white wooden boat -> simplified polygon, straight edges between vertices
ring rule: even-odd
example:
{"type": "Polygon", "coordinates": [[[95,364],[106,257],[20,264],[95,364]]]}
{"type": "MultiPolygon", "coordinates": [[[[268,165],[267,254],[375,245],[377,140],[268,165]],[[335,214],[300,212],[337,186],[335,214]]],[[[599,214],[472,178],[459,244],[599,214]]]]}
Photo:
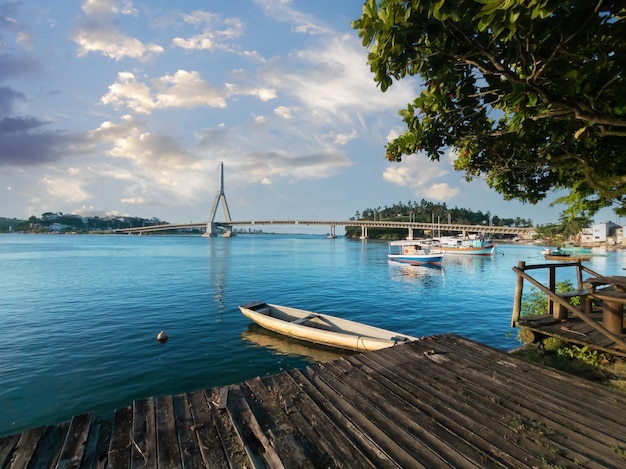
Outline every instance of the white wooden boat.
{"type": "Polygon", "coordinates": [[[414,337],[325,314],[260,302],[256,302],[239,306],[242,313],[254,322],[267,329],[289,337],[332,347],[361,352],[372,350],[376,350],[419,339],[414,337]]]}
{"type": "Polygon", "coordinates": [[[392,241],[388,243],[389,250],[388,259],[395,262],[414,265],[423,265],[427,264],[436,265],[441,265],[445,252],[437,248],[435,249],[425,244],[419,240],[402,240],[398,241],[392,241]]]}
{"type": "Polygon", "coordinates": [[[434,246],[438,249],[442,250],[451,255],[491,256],[493,255],[497,246],[490,238],[479,237],[465,238],[454,236],[442,237],[432,240],[434,246]]]}

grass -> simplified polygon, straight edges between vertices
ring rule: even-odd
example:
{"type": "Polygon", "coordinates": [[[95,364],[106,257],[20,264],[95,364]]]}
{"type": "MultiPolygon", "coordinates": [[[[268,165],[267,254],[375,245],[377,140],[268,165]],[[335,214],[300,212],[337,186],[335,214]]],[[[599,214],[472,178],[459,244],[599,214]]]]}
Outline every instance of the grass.
{"type": "Polygon", "coordinates": [[[551,338],[545,340],[539,346],[530,345],[512,352],[511,354],[528,361],[545,365],[563,372],[577,376],[587,380],[597,382],[618,392],[626,394],[626,359],[602,353],[588,351],[581,348],[572,350],[571,346],[565,344],[553,345],[551,338]]]}

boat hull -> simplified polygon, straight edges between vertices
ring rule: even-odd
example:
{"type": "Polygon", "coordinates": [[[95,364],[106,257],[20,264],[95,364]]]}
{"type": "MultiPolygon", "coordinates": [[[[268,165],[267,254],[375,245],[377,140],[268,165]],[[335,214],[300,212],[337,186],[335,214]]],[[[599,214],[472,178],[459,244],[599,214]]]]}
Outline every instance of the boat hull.
{"type": "Polygon", "coordinates": [[[482,256],[492,256],[495,250],[496,245],[487,245],[489,246],[477,247],[452,247],[440,246],[436,248],[444,251],[450,255],[459,255],[482,256]]]}
{"type": "Polygon", "coordinates": [[[545,254],[545,256],[544,256],[546,260],[565,261],[569,262],[572,261],[589,261],[591,258],[591,256],[579,256],[565,255],[545,254]]]}
{"type": "Polygon", "coordinates": [[[329,315],[283,306],[266,303],[250,303],[252,304],[238,306],[242,314],[264,328],[292,338],[337,348],[361,352],[386,348],[402,343],[419,339],[410,336],[329,315]]]}
{"type": "Polygon", "coordinates": [[[439,249],[433,249],[432,247],[424,245],[420,240],[400,240],[388,242],[389,247],[388,260],[404,264],[415,265],[431,265],[440,266],[446,253],[439,249]]]}
{"type": "Polygon", "coordinates": [[[403,255],[391,255],[391,254],[387,256],[389,260],[395,262],[412,265],[431,265],[440,266],[443,260],[444,255],[417,256],[403,255]]]}

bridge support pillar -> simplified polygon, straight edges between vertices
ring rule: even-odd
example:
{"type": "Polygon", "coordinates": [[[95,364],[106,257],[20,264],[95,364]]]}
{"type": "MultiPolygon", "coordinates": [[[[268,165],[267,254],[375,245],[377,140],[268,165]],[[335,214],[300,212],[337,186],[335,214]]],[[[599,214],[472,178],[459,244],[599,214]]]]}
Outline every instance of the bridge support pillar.
{"type": "Polygon", "coordinates": [[[408,230],[408,234],[406,239],[408,240],[412,240],[414,239],[413,236],[414,232],[412,227],[409,227],[408,230]]]}
{"type": "Polygon", "coordinates": [[[368,237],[368,230],[366,226],[361,226],[361,234],[360,239],[367,239],[368,237]]]}
{"type": "Polygon", "coordinates": [[[206,224],[205,233],[201,236],[206,237],[216,237],[217,235],[216,224],[210,221],[206,224]]]}

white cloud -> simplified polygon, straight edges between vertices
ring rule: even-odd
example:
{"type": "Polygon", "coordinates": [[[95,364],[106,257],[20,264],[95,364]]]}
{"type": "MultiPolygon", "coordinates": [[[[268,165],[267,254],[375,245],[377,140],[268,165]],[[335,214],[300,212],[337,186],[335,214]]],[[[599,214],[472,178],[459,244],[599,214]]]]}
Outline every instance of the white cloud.
{"type": "Polygon", "coordinates": [[[274,109],[274,114],[284,119],[291,119],[292,115],[292,113],[291,108],[290,108],[286,106],[279,106],[274,109]]]}
{"type": "Polygon", "coordinates": [[[98,16],[103,16],[111,14],[122,14],[133,15],[137,13],[133,6],[132,1],[128,0],[85,0],[81,6],[81,8],[87,15],[98,16]]]}
{"type": "Polygon", "coordinates": [[[349,134],[341,133],[337,133],[334,138],[334,143],[342,145],[349,143],[349,142],[357,137],[357,131],[353,129],[349,134]]]}
{"type": "Polygon", "coordinates": [[[312,47],[287,56],[269,61],[260,71],[261,76],[267,86],[278,90],[300,102],[309,114],[315,112],[316,119],[351,122],[358,113],[375,113],[387,110],[396,110],[403,107],[415,97],[414,83],[407,81],[395,84],[385,93],[381,93],[374,81],[366,62],[367,54],[354,35],[326,35],[321,42],[312,47]]]}
{"type": "Polygon", "coordinates": [[[409,187],[413,192],[416,197],[424,198],[432,200],[445,201],[450,200],[460,193],[460,189],[452,187],[447,182],[436,182],[449,173],[445,167],[443,162],[431,162],[421,155],[411,155],[406,157],[401,163],[393,163],[384,170],[383,177],[385,181],[395,185],[409,187]]]}
{"type": "Polygon", "coordinates": [[[220,15],[209,12],[197,10],[188,15],[183,15],[183,21],[191,25],[204,27],[201,33],[192,36],[188,38],[177,37],[172,40],[173,45],[184,49],[197,50],[207,50],[212,51],[217,49],[232,50],[234,46],[229,42],[233,39],[239,37],[243,34],[243,23],[237,18],[229,18],[223,19],[220,15]]]}
{"type": "Polygon", "coordinates": [[[40,179],[39,184],[43,186],[50,197],[60,202],[72,204],[73,203],[81,202],[88,199],[89,195],[84,189],[82,181],[72,178],[64,178],[47,175],[40,179]]]}
{"type": "Polygon", "coordinates": [[[79,48],[77,54],[80,58],[91,52],[96,52],[119,61],[127,57],[142,61],[148,59],[153,55],[162,53],[164,48],[154,43],[144,43],[138,39],[124,34],[118,30],[116,19],[118,15],[131,15],[136,16],[138,13],[129,1],[101,0],[86,0],[81,7],[85,15],[81,20],[80,24],[72,39],[78,44],[79,48]]]}
{"type": "Polygon", "coordinates": [[[157,107],[177,107],[192,108],[200,106],[206,106],[220,108],[226,107],[226,104],[224,92],[219,90],[209,83],[201,79],[199,73],[194,71],[189,72],[183,70],[179,70],[173,75],[166,75],[154,81],[158,90],[161,90],[157,94],[157,107]]]}
{"type": "Polygon", "coordinates": [[[133,74],[129,72],[119,72],[117,81],[111,85],[110,84],[108,93],[101,98],[100,102],[105,105],[110,105],[116,109],[123,107],[127,107],[135,112],[144,113],[150,113],[157,105],[151,96],[150,89],[144,83],[138,82],[133,74]]]}
{"type": "Polygon", "coordinates": [[[306,15],[296,10],[291,7],[291,0],[255,0],[255,3],[262,9],[265,14],[275,20],[292,24],[292,29],[294,32],[310,34],[321,34],[331,32],[328,28],[323,25],[321,21],[309,15],[306,15]]]}
{"type": "Polygon", "coordinates": [[[185,108],[189,109],[205,106],[215,108],[226,108],[228,99],[238,96],[252,96],[257,98],[261,101],[266,101],[277,98],[275,90],[264,87],[253,87],[241,85],[227,84],[221,89],[202,79],[198,71],[191,71],[179,70],[172,75],[165,75],[153,81],[153,90],[148,85],[137,80],[134,74],[130,72],[122,72],[118,74],[117,82],[109,86],[109,92],[101,98],[100,102],[118,109],[125,107],[139,113],[150,114],[154,109],[177,108],[185,108]]]}

